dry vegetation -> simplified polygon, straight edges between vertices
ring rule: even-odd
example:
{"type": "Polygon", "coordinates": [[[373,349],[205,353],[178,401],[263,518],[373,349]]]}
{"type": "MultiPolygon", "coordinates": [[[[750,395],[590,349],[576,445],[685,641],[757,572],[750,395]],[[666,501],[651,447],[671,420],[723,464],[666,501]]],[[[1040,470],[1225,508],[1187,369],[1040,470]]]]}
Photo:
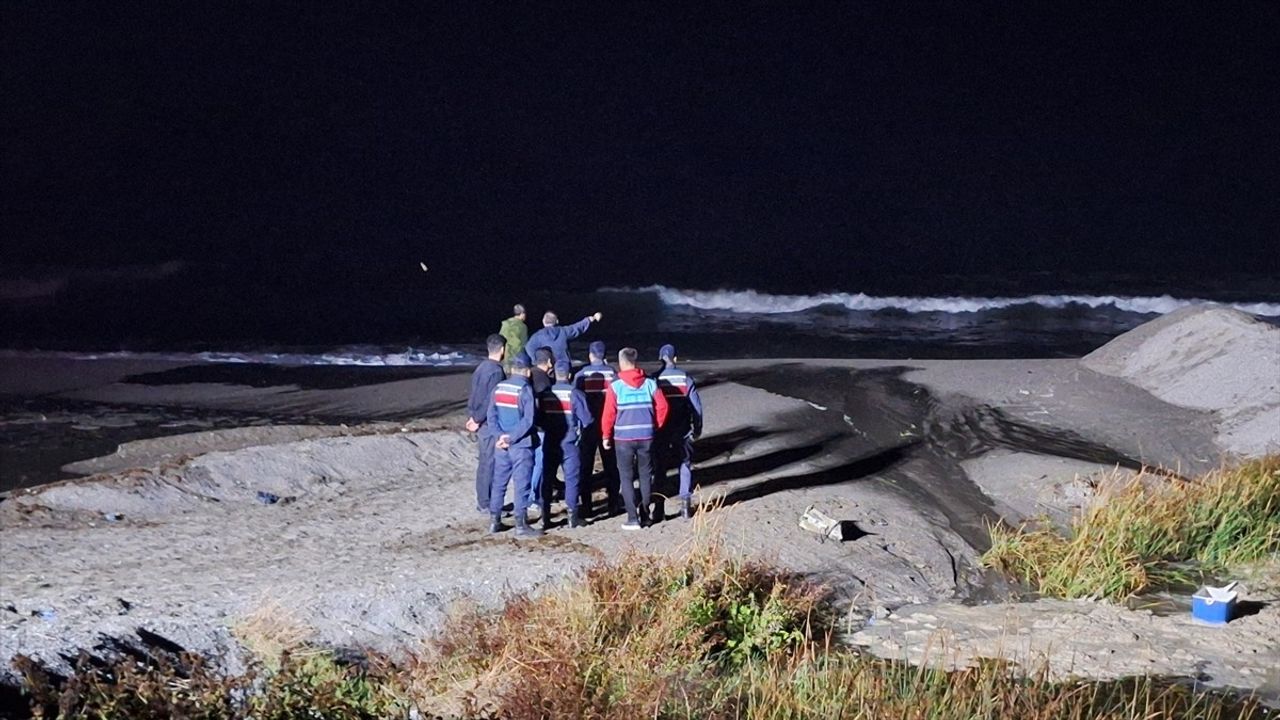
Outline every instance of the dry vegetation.
{"type": "Polygon", "coordinates": [[[1103,498],[1074,521],[1066,537],[1047,527],[991,527],[992,547],[984,557],[986,563],[1024,581],[1030,587],[1048,596],[1120,600],[1162,586],[1197,582],[1200,575],[1273,558],[1280,550],[1280,455],[1273,455],[1241,465],[1217,470],[1191,483],[1150,474],[1111,483],[1103,498]]]}
{"type": "Polygon", "coordinates": [[[70,679],[51,678],[29,660],[19,661],[34,715],[44,718],[365,719],[416,716],[528,719],[555,718],[691,718],[767,720],[874,718],[1261,718],[1265,714],[1253,704],[1146,679],[1115,683],[1049,683],[1044,675],[1024,678],[995,663],[953,672],[862,657],[833,643],[834,616],[822,589],[792,575],[736,558],[723,551],[714,528],[703,527],[691,543],[666,555],[633,555],[592,567],[579,582],[510,600],[500,611],[460,610],[417,658],[397,666],[377,657],[344,658],[307,644],[308,631],[281,608],[267,608],[243,620],[235,629],[245,646],[264,654],[246,676],[220,678],[199,657],[133,658],[102,665],[84,658],[70,679]]]}

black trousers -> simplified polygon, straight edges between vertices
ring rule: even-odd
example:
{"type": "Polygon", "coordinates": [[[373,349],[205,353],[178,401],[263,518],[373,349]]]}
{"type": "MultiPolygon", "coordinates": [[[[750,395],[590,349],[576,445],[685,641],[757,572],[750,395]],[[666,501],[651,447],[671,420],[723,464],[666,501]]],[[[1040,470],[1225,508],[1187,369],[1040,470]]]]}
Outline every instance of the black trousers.
{"type": "Polygon", "coordinates": [[[653,474],[653,454],[652,441],[640,441],[636,442],[615,442],[619,479],[619,487],[629,520],[638,521],[641,517],[640,512],[647,516],[650,504],[653,474]],[[639,483],[640,505],[641,510],[637,511],[636,486],[637,479],[639,483]]]}
{"type": "Polygon", "coordinates": [[[617,507],[621,502],[619,495],[619,479],[615,449],[603,449],[601,434],[598,423],[594,423],[583,431],[579,443],[581,458],[581,484],[582,502],[590,513],[591,494],[594,488],[593,473],[596,454],[601,457],[604,470],[603,484],[607,492],[610,507],[617,507]]]}
{"type": "Polygon", "coordinates": [[[489,434],[485,427],[478,434],[478,459],[475,479],[476,501],[478,509],[483,509],[487,511],[490,505],[490,490],[493,480],[495,460],[495,445],[497,437],[489,434]]]}

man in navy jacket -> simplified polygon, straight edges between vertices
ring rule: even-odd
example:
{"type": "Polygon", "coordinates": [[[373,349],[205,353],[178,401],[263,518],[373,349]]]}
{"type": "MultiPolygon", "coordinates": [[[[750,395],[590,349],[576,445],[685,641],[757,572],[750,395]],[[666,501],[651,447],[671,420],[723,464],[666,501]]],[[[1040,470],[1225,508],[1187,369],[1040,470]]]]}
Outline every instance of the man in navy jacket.
{"type": "MultiPolygon", "coordinates": [[[[547,519],[546,514],[547,509],[542,501],[542,492],[544,472],[545,446],[545,429],[541,422],[542,416],[536,415],[534,431],[537,437],[535,445],[532,477],[527,500],[529,507],[537,509],[545,523],[547,519]]],[[[535,402],[554,385],[554,358],[550,348],[540,348],[535,351],[529,379],[535,402]]]]}
{"type": "Polygon", "coordinates": [[[552,351],[554,360],[571,360],[568,343],[586,332],[593,322],[599,322],[602,318],[602,314],[597,312],[569,326],[560,326],[557,315],[550,311],[544,314],[543,323],[544,327],[530,336],[524,350],[532,359],[539,348],[548,348],[552,351]]]}
{"type": "Polygon", "coordinates": [[[622,505],[615,451],[602,448],[601,424],[607,387],[617,377],[614,368],[605,361],[606,347],[602,341],[593,341],[589,347],[589,364],[580,369],[574,377],[574,387],[585,394],[589,410],[595,421],[584,429],[579,444],[583,477],[582,494],[585,504],[584,513],[591,515],[592,481],[596,455],[601,456],[604,472],[604,483],[608,493],[607,514],[611,515],[621,511],[622,505]]]}
{"type": "Polygon", "coordinates": [[[679,481],[679,495],[681,502],[681,517],[688,519],[692,513],[692,471],[694,440],[701,436],[703,425],[703,407],[694,378],[678,367],[676,351],[673,345],[667,344],[660,349],[659,355],[664,367],[654,376],[659,388],[668,400],[669,409],[668,422],[659,435],[659,449],[656,456],[659,461],[656,474],[661,484],[664,480],[668,469],[673,466],[678,467],[679,481]]]}
{"type": "Polygon", "coordinates": [[[579,513],[580,485],[580,465],[579,443],[583,429],[591,425],[594,419],[588,408],[586,395],[570,383],[571,366],[568,360],[560,360],[554,365],[555,384],[537,397],[539,422],[545,433],[544,462],[545,473],[542,484],[543,524],[548,527],[552,481],[561,466],[564,473],[564,498],[569,518],[569,528],[584,527],[585,523],[579,513]]]}
{"type": "Polygon", "coordinates": [[[507,378],[502,366],[505,355],[506,341],[500,334],[492,334],[486,340],[488,357],[482,361],[473,373],[468,401],[468,417],[465,428],[470,432],[478,434],[478,461],[475,479],[477,512],[488,512],[490,491],[493,478],[494,454],[494,439],[489,433],[490,427],[487,421],[489,405],[495,386],[507,378]]]}
{"type": "Polygon", "coordinates": [[[528,525],[527,516],[527,498],[533,467],[533,451],[537,440],[534,431],[535,405],[533,393],[529,383],[530,367],[525,359],[518,357],[512,362],[512,377],[499,383],[494,390],[488,413],[488,420],[495,445],[494,473],[490,493],[490,533],[502,531],[501,514],[507,486],[515,481],[515,517],[517,537],[537,537],[544,533],[528,525]]]}

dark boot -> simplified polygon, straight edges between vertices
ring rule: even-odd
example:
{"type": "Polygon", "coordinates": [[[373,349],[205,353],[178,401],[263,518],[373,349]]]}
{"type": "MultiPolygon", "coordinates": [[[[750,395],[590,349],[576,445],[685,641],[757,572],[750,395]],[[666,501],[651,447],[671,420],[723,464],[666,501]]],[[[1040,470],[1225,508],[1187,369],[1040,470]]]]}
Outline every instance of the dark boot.
{"type": "Polygon", "coordinates": [[[568,515],[569,518],[568,523],[569,528],[575,528],[586,527],[587,523],[583,520],[579,510],[569,510],[568,515]]]}
{"type": "Polygon", "coordinates": [[[498,533],[505,529],[501,522],[502,513],[490,513],[490,522],[488,532],[494,534],[498,533]]]}
{"type": "Polygon", "coordinates": [[[531,538],[542,537],[545,533],[541,530],[530,526],[528,522],[527,515],[518,513],[516,519],[516,526],[515,535],[519,538],[531,538]]]}
{"type": "Polygon", "coordinates": [[[680,517],[685,520],[691,519],[693,512],[693,510],[690,498],[682,498],[681,502],[680,517]]]}

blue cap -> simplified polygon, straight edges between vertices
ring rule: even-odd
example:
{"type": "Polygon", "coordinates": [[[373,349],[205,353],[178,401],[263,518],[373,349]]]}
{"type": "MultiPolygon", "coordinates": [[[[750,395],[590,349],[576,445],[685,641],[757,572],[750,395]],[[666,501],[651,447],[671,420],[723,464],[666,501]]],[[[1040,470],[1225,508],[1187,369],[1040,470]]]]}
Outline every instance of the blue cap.
{"type": "Polygon", "coordinates": [[[605,357],[606,351],[606,346],[604,342],[598,340],[590,343],[589,348],[589,353],[601,358],[605,357]]]}
{"type": "Polygon", "coordinates": [[[512,361],[511,365],[513,369],[517,369],[526,370],[531,368],[531,363],[526,353],[519,353],[512,361]]]}
{"type": "Polygon", "coordinates": [[[676,348],[671,344],[664,344],[659,351],[659,359],[670,359],[676,357],[676,348]]]}
{"type": "Polygon", "coordinates": [[[558,360],[554,366],[554,372],[558,375],[562,374],[567,375],[571,372],[571,363],[567,360],[558,360]]]}

